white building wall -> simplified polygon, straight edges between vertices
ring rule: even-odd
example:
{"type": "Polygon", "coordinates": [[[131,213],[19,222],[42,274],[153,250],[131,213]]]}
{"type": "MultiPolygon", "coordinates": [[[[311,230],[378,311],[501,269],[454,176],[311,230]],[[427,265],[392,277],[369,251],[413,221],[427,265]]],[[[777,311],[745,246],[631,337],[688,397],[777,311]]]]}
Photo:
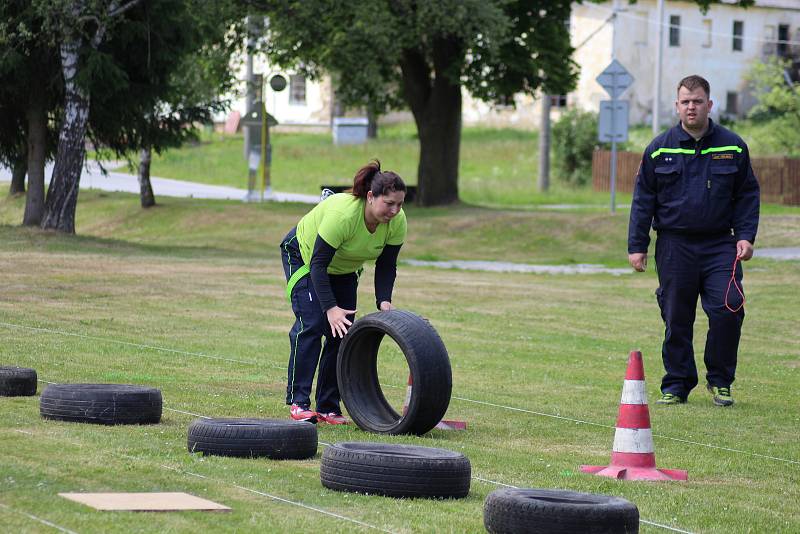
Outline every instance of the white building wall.
{"type": "MultiPolygon", "coordinates": [[[[747,10],[729,5],[714,4],[705,15],[694,2],[665,2],[664,11],[663,59],[660,115],[663,123],[667,124],[675,120],[674,102],[677,82],[686,75],[699,74],[710,81],[715,116],[725,111],[728,91],[739,93],[739,112],[748,107],[746,73],[755,61],[761,61],[769,40],[776,38],[778,24],[788,24],[793,40],[800,25],[800,0],[762,1],[747,10]],[[669,23],[671,14],[680,16],[680,47],[669,46],[669,23]],[[743,21],[743,51],[733,51],[733,20],[743,21]]],[[[624,1],[619,2],[615,40],[612,23],[608,23],[575,53],[575,59],[582,68],[577,88],[571,95],[571,102],[582,108],[597,111],[600,101],[610,98],[594,79],[610,63],[612,56],[612,42],[616,42],[616,57],[634,77],[634,83],[620,98],[630,100],[630,123],[647,123],[651,122],[658,37],[657,0],[638,0],[637,4],[629,5],[624,1]]],[[[574,47],[578,46],[613,13],[613,2],[574,4],[571,22],[574,47]]]]}
{"type": "MultiPolygon", "coordinates": [[[[663,125],[669,124],[675,121],[674,102],[677,82],[688,74],[700,74],[709,80],[714,102],[713,117],[725,111],[728,91],[739,93],[739,112],[745,111],[754,102],[748,95],[744,76],[754,61],[762,61],[766,49],[775,48],[767,42],[776,39],[778,24],[788,24],[794,49],[800,49],[800,0],[757,0],[756,5],[745,10],[731,5],[713,4],[705,15],[693,1],[664,1],[663,59],[660,115],[663,125]],[[680,47],[669,47],[669,21],[671,15],[680,15],[680,47]],[[743,51],[732,51],[733,20],[744,22],[743,51]]],[[[570,23],[572,43],[577,49],[573,58],[581,69],[576,89],[567,96],[568,105],[597,112],[601,101],[611,98],[594,79],[612,60],[612,43],[616,44],[616,57],[634,77],[634,83],[620,98],[630,101],[630,123],[651,123],[659,24],[657,20],[657,0],[639,0],[631,6],[626,0],[616,0],[618,9],[615,36],[610,17],[614,11],[614,0],[601,3],[587,2],[573,5],[570,23]]],[[[282,124],[329,126],[331,110],[331,86],[329,77],[319,81],[306,80],[306,104],[290,103],[288,88],[278,94],[267,87],[266,109],[282,124]]],[[[515,98],[516,108],[499,108],[474,99],[464,90],[463,121],[467,125],[511,126],[529,129],[538,128],[540,121],[540,102],[529,95],[518,94],[515,98]]],[[[273,71],[263,60],[257,58],[254,67],[256,73],[281,73],[288,79],[293,71],[273,71]]],[[[244,115],[244,97],[241,93],[232,108],[244,115]]],[[[411,120],[410,112],[391,115],[411,120]]],[[[239,79],[245,79],[243,60],[239,79]]],[[[557,119],[559,111],[553,107],[553,118],[557,119]]]]}

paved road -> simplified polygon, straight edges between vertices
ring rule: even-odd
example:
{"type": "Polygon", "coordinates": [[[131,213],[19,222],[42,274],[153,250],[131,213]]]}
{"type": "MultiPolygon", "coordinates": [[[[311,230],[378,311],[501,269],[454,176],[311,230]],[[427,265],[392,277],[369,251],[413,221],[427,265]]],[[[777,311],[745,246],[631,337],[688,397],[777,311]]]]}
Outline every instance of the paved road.
{"type": "MultiPolygon", "coordinates": [[[[209,185],[157,177],[151,177],[151,182],[156,198],[160,196],[208,199],[227,199],[248,201],[247,190],[230,187],[209,185]]],[[[109,169],[108,175],[104,176],[96,162],[89,162],[82,173],[80,184],[81,189],[97,189],[106,191],[125,192],[139,194],[138,178],[134,175],[109,169]]],[[[265,196],[265,200],[316,204],[319,200],[318,196],[273,191],[265,196]]],[[[9,169],[0,166],[0,182],[11,182],[11,173],[9,169]]],[[[52,165],[48,165],[45,172],[46,184],[52,172],[52,165]]],[[[249,200],[260,200],[260,194],[257,197],[249,200]]]]}

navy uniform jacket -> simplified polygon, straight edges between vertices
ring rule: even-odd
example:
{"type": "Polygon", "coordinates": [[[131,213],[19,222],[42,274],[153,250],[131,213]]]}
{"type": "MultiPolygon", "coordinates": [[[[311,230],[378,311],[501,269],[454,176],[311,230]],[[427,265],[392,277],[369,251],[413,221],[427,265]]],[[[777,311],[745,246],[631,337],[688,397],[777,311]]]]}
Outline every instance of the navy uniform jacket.
{"type": "Polygon", "coordinates": [[[646,252],[650,241],[649,230],[651,225],[656,231],[700,236],[705,235],[713,236],[733,231],[736,240],[747,240],[754,244],[759,220],[759,186],[752,170],[747,146],[739,136],[709,119],[709,129],[698,142],[678,124],[655,138],[646,149],[637,175],[630,215],[628,246],[628,253],[646,252]]]}

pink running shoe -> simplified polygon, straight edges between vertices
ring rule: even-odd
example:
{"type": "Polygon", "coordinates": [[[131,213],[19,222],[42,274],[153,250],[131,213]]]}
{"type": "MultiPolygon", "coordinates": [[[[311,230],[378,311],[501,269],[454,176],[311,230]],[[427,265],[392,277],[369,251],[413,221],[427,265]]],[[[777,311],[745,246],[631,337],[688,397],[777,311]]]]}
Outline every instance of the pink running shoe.
{"type": "Polygon", "coordinates": [[[328,423],[332,425],[346,425],[350,423],[350,422],[344,415],[332,412],[327,414],[318,413],[317,416],[320,422],[328,423]]]}
{"type": "Polygon", "coordinates": [[[316,412],[312,411],[308,408],[300,406],[296,404],[292,404],[290,410],[290,415],[293,420],[302,421],[308,421],[306,422],[316,423],[318,415],[316,412]]]}

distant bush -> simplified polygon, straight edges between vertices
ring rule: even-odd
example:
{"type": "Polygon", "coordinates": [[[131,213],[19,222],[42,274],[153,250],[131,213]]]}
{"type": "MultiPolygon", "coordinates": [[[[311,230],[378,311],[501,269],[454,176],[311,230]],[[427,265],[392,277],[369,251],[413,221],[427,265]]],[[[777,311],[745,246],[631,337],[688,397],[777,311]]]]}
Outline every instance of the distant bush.
{"type": "Polygon", "coordinates": [[[771,138],[762,144],[785,155],[795,156],[800,154],[800,108],[800,84],[791,78],[792,64],[787,60],[774,57],[765,62],[755,62],[745,77],[749,83],[758,102],[749,112],[748,116],[754,123],[769,124],[769,128],[765,133],[771,138]]]}
{"type": "Polygon", "coordinates": [[[592,153],[598,145],[598,117],[596,113],[589,112],[576,109],[571,109],[564,113],[552,128],[552,146],[554,157],[554,173],[557,177],[571,185],[578,186],[586,185],[591,176],[592,153]]]}

